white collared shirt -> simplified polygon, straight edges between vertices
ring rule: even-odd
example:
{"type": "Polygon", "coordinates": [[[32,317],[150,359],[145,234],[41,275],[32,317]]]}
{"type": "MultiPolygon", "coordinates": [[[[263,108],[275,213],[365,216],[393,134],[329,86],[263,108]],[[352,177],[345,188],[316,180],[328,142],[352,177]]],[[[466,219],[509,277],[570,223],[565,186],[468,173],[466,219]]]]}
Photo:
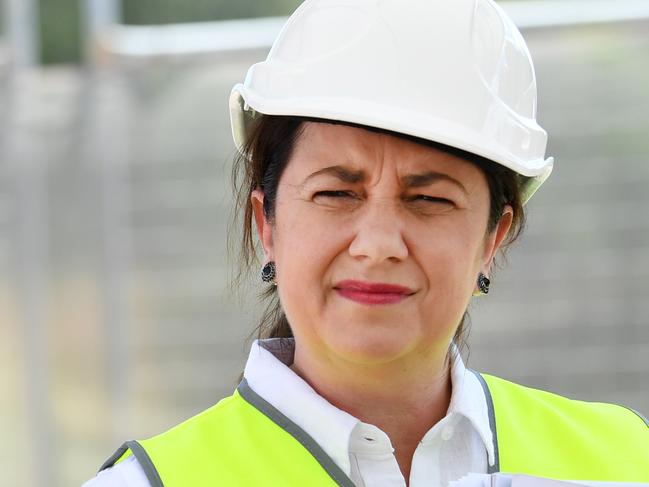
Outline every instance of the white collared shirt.
{"type": "MultiPolygon", "coordinates": [[[[323,449],[343,472],[359,487],[405,487],[406,483],[397,463],[389,437],[377,427],[363,422],[334,406],[321,396],[289,367],[293,357],[293,341],[289,339],[267,339],[253,343],[244,374],[250,388],[311,436],[323,449]]],[[[446,415],[425,434],[416,449],[412,461],[409,483],[410,487],[444,486],[470,472],[487,473],[487,464],[494,464],[494,450],[487,405],[482,387],[475,375],[466,369],[460,355],[454,352],[451,372],[452,390],[451,401],[446,415]]],[[[94,478],[85,483],[83,487],[150,487],[142,469],[133,456],[115,466],[101,472],[94,478]]]]}

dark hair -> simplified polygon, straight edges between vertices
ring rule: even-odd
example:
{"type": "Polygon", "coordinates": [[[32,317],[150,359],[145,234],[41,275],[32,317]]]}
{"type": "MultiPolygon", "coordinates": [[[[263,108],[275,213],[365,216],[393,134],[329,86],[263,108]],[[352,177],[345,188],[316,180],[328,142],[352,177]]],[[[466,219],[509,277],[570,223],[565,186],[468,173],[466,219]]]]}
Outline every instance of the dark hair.
{"type": "MultiPolygon", "coordinates": [[[[258,264],[254,233],[254,217],[250,194],[257,188],[264,191],[264,214],[270,222],[274,217],[275,205],[278,183],[289,160],[296,141],[300,136],[306,121],[333,123],[346,125],[395,136],[438,149],[462,158],[480,167],[486,176],[490,192],[490,211],[486,233],[491,233],[497,225],[506,204],[513,208],[513,223],[501,247],[502,255],[512,242],[518,238],[524,226],[525,220],[518,174],[506,167],[480,156],[449,146],[417,137],[387,130],[344,121],[327,120],[308,117],[263,115],[258,114],[251,128],[243,150],[235,157],[232,174],[235,197],[235,209],[231,223],[230,239],[239,235],[241,239],[239,250],[239,268],[235,278],[235,286],[240,285],[244,277],[258,264]],[[242,233],[232,232],[238,228],[242,211],[243,215],[242,233]]],[[[258,338],[284,338],[293,336],[291,328],[283,311],[274,285],[269,285],[259,296],[268,303],[255,331],[258,338]]],[[[453,339],[459,349],[466,344],[469,320],[466,310],[453,339]]]]}

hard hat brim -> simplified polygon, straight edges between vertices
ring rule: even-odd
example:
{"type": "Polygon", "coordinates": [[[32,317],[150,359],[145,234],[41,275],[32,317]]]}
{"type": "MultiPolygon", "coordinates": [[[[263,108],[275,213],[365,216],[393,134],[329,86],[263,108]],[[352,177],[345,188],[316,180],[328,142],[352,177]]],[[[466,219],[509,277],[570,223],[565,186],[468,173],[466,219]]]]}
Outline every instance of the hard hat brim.
{"type": "MultiPolygon", "coordinates": [[[[241,151],[246,141],[249,128],[258,114],[273,115],[300,116],[351,122],[372,127],[380,128],[429,140],[463,150],[486,158],[511,169],[521,175],[521,194],[525,204],[552,172],[554,159],[550,157],[521,161],[512,154],[505,152],[481,134],[477,134],[446,120],[405,111],[360,100],[347,100],[343,103],[337,100],[320,98],[292,100],[284,99],[276,102],[258,97],[243,84],[239,83],[232,88],[229,100],[232,133],[237,149],[241,151]]],[[[538,131],[538,125],[531,121],[538,131]]]]}

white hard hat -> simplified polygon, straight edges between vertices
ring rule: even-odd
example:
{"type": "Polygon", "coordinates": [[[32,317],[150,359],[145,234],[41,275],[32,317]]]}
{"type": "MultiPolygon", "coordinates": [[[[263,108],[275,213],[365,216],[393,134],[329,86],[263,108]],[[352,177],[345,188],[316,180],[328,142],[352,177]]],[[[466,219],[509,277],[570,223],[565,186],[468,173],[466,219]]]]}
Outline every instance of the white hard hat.
{"type": "Polygon", "coordinates": [[[520,174],[523,203],[527,201],[549,175],[553,166],[553,158],[545,158],[547,134],[536,122],[536,82],[532,61],[524,39],[509,17],[491,0],[305,0],[289,18],[274,43],[265,61],[250,66],[244,82],[233,86],[229,101],[233,138],[238,149],[242,150],[251,122],[257,114],[302,116],[345,121],[407,134],[458,148],[479,155],[508,167],[520,174]]]}

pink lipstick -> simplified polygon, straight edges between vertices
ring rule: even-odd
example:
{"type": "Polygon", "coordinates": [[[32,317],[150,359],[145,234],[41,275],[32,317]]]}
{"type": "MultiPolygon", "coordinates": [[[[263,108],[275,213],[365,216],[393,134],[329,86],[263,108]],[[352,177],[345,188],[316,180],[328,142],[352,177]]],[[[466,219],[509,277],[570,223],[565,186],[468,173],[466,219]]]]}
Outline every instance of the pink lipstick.
{"type": "Polygon", "coordinates": [[[345,280],[338,283],[334,288],[342,297],[364,304],[374,305],[383,304],[396,304],[415,292],[412,289],[402,286],[384,283],[378,283],[350,280],[345,280]]]}

